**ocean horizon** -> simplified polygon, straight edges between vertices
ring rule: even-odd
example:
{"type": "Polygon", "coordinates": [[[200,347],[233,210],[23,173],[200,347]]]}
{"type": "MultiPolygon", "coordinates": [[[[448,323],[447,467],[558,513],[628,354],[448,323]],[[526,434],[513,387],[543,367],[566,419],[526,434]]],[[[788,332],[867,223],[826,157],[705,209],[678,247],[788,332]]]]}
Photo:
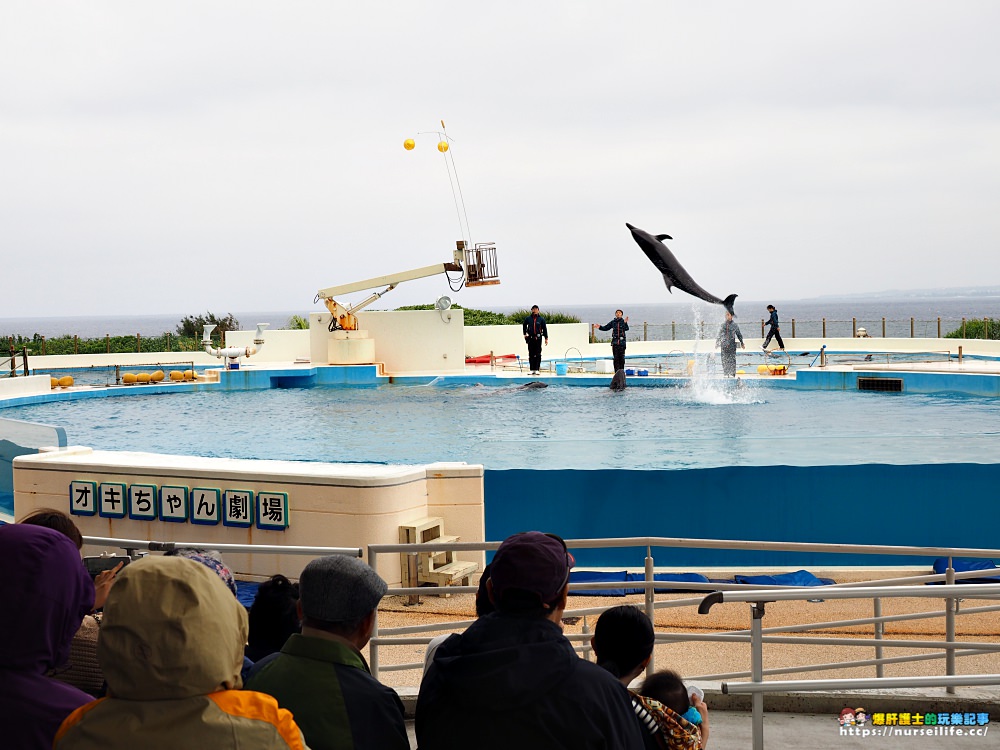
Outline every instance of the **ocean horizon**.
{"type": "MultiPolygon", "coordinates": [[[[767,316],[765,305],[775,304],[779,312],[783,336],[790,338],[794,319],[797,336],[821,336],[825,318],[827,336],[849,336],[854,325],[866,327],[871,335],[882,336],[882,319],[886,318],[885,335],[892,337],[920,337],[936,337],[940,317],[942,335],[960,327],[962,319],[1000,318],[1000,296],[937,296],[915,297],[901,293],[899,297],[816,298],[805,300],[737,301],[735,307],[738,321],[751,336],[767,316]]],[[[77,336],[84,338],[131,335],[149,337],[176,333],[177,326],[188,313],[145,315],[53,316],[0,317],[0,336],[44,337],[77,336]]],[[[544,313],[558,312],[578,316],[583,323],[605,323],[614,317],[615,308],[623,309],[633,328],[633,338],[641,338],[636,328],[644,323],[658,329],[703,323],[709,327],[722,317],[722,308],[679,295],[684,301],[660,303],[620,303],[546,306],[543,300],[534,300],[522,306],[493,306],[488,309],[508,314],[537,302],[544,313]]],[[[243,330],[252,330],[257,323],[268,323],[272,330],[287,328],[292,316],[324,311],[316,308],[311,310],[277,311],[233,311],[243,330]]]]}

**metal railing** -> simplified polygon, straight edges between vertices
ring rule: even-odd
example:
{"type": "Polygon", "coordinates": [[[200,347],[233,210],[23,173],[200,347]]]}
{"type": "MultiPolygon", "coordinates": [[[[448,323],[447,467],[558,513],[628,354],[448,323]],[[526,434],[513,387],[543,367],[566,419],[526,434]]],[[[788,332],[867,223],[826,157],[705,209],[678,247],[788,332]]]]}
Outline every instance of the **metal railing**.
{"type": "MultiPolygon", "coordinates": [[[[699,607],[699,613],[707,615],[715,604],[726,602],[746,602],[751,604],[751,662],[750,681],[742,683],[723,683],[723,693],[750,693],[752,713],[752,748],[760,750],[764,747],[763,722],[763,696],[765,692],[930,686],[943,686],[952,694],[958,685],[1000,685],[1000,675],[955,675],[956,644],[954,626],[955,609],[951,605],[973,594],[978,599],[1000,597],[1000,584],[977,584],[974,593],[966,587],[953,584],[956,578],[950,558],[946,576],[947,584],[934,590],[907,586],[880,586],[847,588],[825,587],[821,589],[824,599],[852,599],[863,598],[878,602],[885,598],[943,598],[946,603],[946,641],[931,641],[885,640],[877,629],[874,640],[846,638],[787,638],[766,636],[762,623],[768,602],[811,599],[817,595],[817,591],[762,590],[754,592],[715,592],[705,597],[699,607]],[[876,648],[877,659],[852,663],[861,666],[878,663],[879,667],[888,661],[878,657],[884,647],[944,649],[947,662],[945,676],[886,679],[879,674],[875,679],[801,680],[764,682],[763,647],[765,642],[776,643],[813,644],[855,646],[870,643],[876,648]]],[[[970,655],[1000,651],[1000,643],[962,642],[970,655]]],[[[976,612],[1000,612],[1000,606],[975,608],[976,612]]],[[[868,620],[882,623],[894,619],[879,616],[868,620]]],[[[842,668],[844,664],[818,665],[823,668],[842,668]]],[[[846,621],[838,623],[821,623],[825,627],[844,625],[846,621]]],[[[790,670],[771,670],[771,674],[790,670]]],[[[982,571],[974,571],[975,575],[982,576],[982,571]]],[[[823,629],[814,624],[812,629],[823,629]]]]}
{"type": "Polygon", "coordinates": [[[139,550],[164,552],[183,549],[208,549],[223,552],[253,554],[280,554],[321,556],[339,554],[361,558],[364,550],[358,547],[336,547],[248,544],[221,543],[215,542],[194,542],[178,541],[174,542],[128,539],[112,537],[86,536],[82,537],[85,544],[114,547],[124,550],[131,557],[136,557],[139,550]]]}
{"type": "MultiPolygon", "coordinates": [[[[685,676],[692,680],[729,680],[750,678],[742,682],[723,682],[723,692],[751,694],[754,750],[763,749],[763,698],[764,692],[942,686],[952,693],[957,685],[1000,685],[1000,675],[962,675],[956,673],[956,658],[1000,652],[1000,642],[957,640],[956,617],[1000,611],[1000,604],[959,609],[959,602],[968,599],[986,600],[1000,599],[1000,582],[960,586],[957,581],[990,575],[982,570],[955,572],[953,558],[1000,558],[1000,549],[872,545],[643,537],[565,540],[569,549],[645,548],[643,581],[571,582],[569,590],[640,589],[644,592],[644,609],[652,622],[657,609],[691,607],[706,616],[717,603],[743,602],[750,604],[750,629],[709,633],[681,632],[656,633],[656,644],[690,641],[748,643],[751,669],[747,672],[685,676]],[[653,548],[673,548],[800,552],[948,558],[945,573],[808,587],[788,586],[784,587],[656,580],[653,548]],[[800,600],[821,601],[859,598],[872,601],[872,617],[795,624],[763,628],[767,602],[800,600]],[[874,649],[874,658],[764,669],[764,645],[865,647],[874,649]],[[941,617],[945,619],[944,640],[886,639],[884,629],[885,623],[941,617]],[[885,678],[884,665],[943,658],[945,662],[944,674],[909,678],[885,678]],[[876,677],[827,680],[764,680],[768,676],[874,666],[876,677]],[[893,615],[882,615],[883,599],[943,599],[944,609],[893,615]],[[795,635],[800,633],[872,625],[872,637],[839,637],[795,635]],[[657,600],[657,589],[702,594],[686,598],[657,600]],[[884,657],[886,648],[918,649],[921,653],[906,656],[884,657]]],[[[344,554],[361,557],[362,548],[347,548],[193,542],[166,542],[85,536],[86,544],[117,546],[135,557],[137,550],[162,551],[184,548],[207,548],[226,552],[310,555],[344,554]]],[[[382,672],[424,668],[423,662],[381,665],[381,651],[385,646],[426,645],[433,639],[429,634],[463,629],[474,621],[469,619],[381,629],[377,613],[369,648],[371,672],[377,679],[382,672]]],[[[377,569],[380,555],[416,556],[426,552],[480,552],[497,550],[501,542],[464,542],[438,543],[433,541],[421,544],[369,544],[368,564],[377,569]]],[[[564,618],[584,617],[584,632],[566,635],[587,658],[590,633],[586,619],[616,605],[565,610],[564,618]]],[[[439,593],[475,593],[477,586],[389,588],[387,596],[427,596],[439,593]]],[[[647,674],[655,668],[651,658],[647,674]]]]}
{"type": "MultiPolygon", "coordinates": [[[[866,661],[770,670],[769,675],[839,668],[846,666],[875,666],[878,678],[883,674],[882,665],[905,660],[909,657],[883,659],[883,649],[899,644],[884,639],[884,622],[945,616],[945,642],[900,641],[924,649],[934,644],[945,650],[946,675],[954,675],[956,650],[955,621],[958,597],[952,584],[958,580],[983,576],[982,570],[956,574],[951,563],[954,557],[1000,558],[1000,550],[988,549],[692,539],[653,537],[634,537],[619,539],[565,540],[569,549],[646,547],[643,581],[628,581],[627,588],[644,590],[645,611],[652,621],[655,609],[701,605],[705,597],[656,601],[656,588],[682,591],[741,592],[748,597],[762,587],[743,584],[667,582],[654,580],[655,561],[652,552],[655,547],[860,554],[948,558],[948,570],[942,574],[912,576],[880,581],[881,586],[903,586],[905,591],[919,591],[913,585],[944,582],[946,586],[936,586],[918,595],[945,599],[945,610],[904,616],[881,616],[881,599],[871,595],[870,582],[813,587],[786,587],[796,598],[872,598],[875,615],[871,618],[799,625],[774,630],[792,632],[867,624],[873,625],[875,658],[866,661]],[[850,592],[832,596],[834,591],[850,592]]],[[[377,619],[370,645],[370,656],[372,672],[423,668],[423,662],[381,666],[379,651],[382,646],[428,644],[432,638],[424,634],[465,628],[471,621],[465,620],[395,628],[380,628],[377,619]]],[[[375,567],[380,554],[417,555],[426,551],[489,551],[497,548],[501,542],[463,542],[447,544],[430,542],[423,544],[368,545],[368,563],[375,567]]],[[[657,642],[700,641],[733,641],[752,642],[752,630],[712,634],[662,633],[656,635],[657,642]]],[[[413,596],[434,595],[436,587],[389,588],[388,595],[413,596]]],[[[606,583],[570,583],[570,590],[622,589],[621,581],[606,583]]],[[[964,597],[987,598],[992,595],[987,587],[961,588],[964,597]]],[[[609,607],[567,610],[564,617],[580,617],[600,613],[609,607]]],[[[968,644],[969,654],[1000,650],[1000,644],[968,644]]],[[[822,638],[823,645],[867,645],[863,640],[822,638]]],[[[787,638],[769,635],[769,642],[804,644],[802,637],[787,638]]],[[[474,593],[477,589],[472,586],[447,587],[448,593],[474,593]]],[[[961,614],[1000,611],[999,606],[968,610],[961,614]]],[[[718,679],[720,675],[698,675],[691,679],[718,679]]],[[[769,587],[766,594],[777,590],[769,587]]]]}
{"type": "MultiPolygon", "coordinates": [[[[822,318],[818,320],[804,320],[791,318],[781,323],[781,334],[784,339],[805,338],[856,338],[862,328],[869,337],[892,338],[941,338],[955,331],[960,332],[960,338],[996,338],[999,321],[989,318],[944,318],[922,319],[913,317],[900,319],[855,317],[848,319],[822,318]]],[[[656,341],[714,338],[721,320],[690,322],[643,322],[630,328],[631,340],[656,341]]],[[[590,343],[608,343],[611,336],[604,336],[596,324],[591,324],[590,343]]],[[[757,334],[758,320],[741,325],[745,337],[757,334]]],[[[759,322],[759,334],[762,339],[766,332],[766,323],[762,318],[759,322]]]]}

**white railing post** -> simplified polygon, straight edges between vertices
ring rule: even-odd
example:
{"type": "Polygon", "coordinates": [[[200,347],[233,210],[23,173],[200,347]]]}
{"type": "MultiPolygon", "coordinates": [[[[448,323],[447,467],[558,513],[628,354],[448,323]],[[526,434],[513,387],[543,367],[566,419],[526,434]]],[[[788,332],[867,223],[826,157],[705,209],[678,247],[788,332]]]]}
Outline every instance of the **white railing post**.
{"type": "MultiPolygon", "coordinates": [[[[949,644],[954,644],[956,632],[955,598],[945,598],[945,624],[946,628],[945,639],[949,644]]],[[[953,676],[956,672],[956,660],[954,646],[949,646],[945,653],[946,675],[953,676]]],[[[955,581],[955,572],[953,566],[953,558],[949,555],[948,566],[945,573],[946,577],[945,581],[946,585],[953,585],[955,581]]],[[[953,694],[956,692],[954,685],[950,685],[946,687],[946,693],[953,694]]]]}
{"type": "MultiPolygon", "coordinates": [[[[646,584],[645,591],[645,611],[651,623],[655,623],[655,593],[652,584],[654,581],[654,559],[651,552],[651,546],[647,546],[647,554],[645,559],[644,578],[646,584]]],[[[650,660],[647,665],[646,672],[647,677],[653,674],[655,657],[651,652],[650,660]]]]}
{"type": "MultiPolygon", "coordinates": [[[[763,683],[763,662],[762,619],[765,613],[765,602],[757,602],[751,606],[752,619],[751,628],[751,682],[756,683],[763,683]]],[[[752,750],[764,750],[763,719],[763,692],[756,691],[752,695],[752,750]]]]}
{"type": "MultiPolygon", "coordinates": [[[[379,678],[379,656],[378,651],[379,647],[378,642],[379,628],[378,605],[376,605],[372,633],[369,643],[369,666],[371,674],[377,681],[379,678]]],[[[377,570],[377,553],[370,545],[368,548],[368,564],[373,570],[377,570]]]]}
{"type": "MultiPolygon", "coordinates": [[[[876,677],[880,678],[884,677],[884,666],[881,662],[883,655],[883,650],[882,646],[875,646],[875,658],[880,661],[876,665],[876,677]]],[[[880,597],[873,597],[873,614],[875,618],[882,618],[882,602],[880,597]]],[[[874,638],[877,640],[882,640],[884,635],[884,624],[881,620],[877,620],[874,624],[874,638]]]]}

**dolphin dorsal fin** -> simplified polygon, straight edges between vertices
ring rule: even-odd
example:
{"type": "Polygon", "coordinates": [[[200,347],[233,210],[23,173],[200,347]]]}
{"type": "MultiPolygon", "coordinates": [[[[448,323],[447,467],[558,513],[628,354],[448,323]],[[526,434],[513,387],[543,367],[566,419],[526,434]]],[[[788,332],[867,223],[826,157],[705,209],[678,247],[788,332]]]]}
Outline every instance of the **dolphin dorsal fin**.
{"type": "Polygon", "coordinates": [[[656,239],[662,241],[665,239],[673,239],[672,237],[666,234],[658,234],[657,236],[656,234],[656,239]]]}

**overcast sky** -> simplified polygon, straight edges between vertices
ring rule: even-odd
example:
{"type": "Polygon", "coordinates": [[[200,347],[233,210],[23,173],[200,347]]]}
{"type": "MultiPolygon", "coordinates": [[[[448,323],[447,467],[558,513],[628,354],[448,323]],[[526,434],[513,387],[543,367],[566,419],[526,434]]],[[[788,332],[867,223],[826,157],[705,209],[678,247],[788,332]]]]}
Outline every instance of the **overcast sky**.
{"type": "MultiPolygon", "coordinates": [[[[312,301],[317,289],[447,261],[461,232],[445,162],[433,133],[445,120],[473,241],[496,241],[502,284],[451,295],[468,307],[686,301],[684,293],[667,294],[660,275],[633,242],[624,222],[676,238],[667,244],[699,284],[720,297],[736,291],[743,300],[792,299],[893,289],[997,285],[1000,275],[1000,2],[959,0],[688,2],[231,2],[49,2],[6,0],[0,6],[0,317],[254,310],[322,310],[312,301]]],[[[449,289],[442,275],[401,285],[377,307],[431,302],[449,289]]]]}

